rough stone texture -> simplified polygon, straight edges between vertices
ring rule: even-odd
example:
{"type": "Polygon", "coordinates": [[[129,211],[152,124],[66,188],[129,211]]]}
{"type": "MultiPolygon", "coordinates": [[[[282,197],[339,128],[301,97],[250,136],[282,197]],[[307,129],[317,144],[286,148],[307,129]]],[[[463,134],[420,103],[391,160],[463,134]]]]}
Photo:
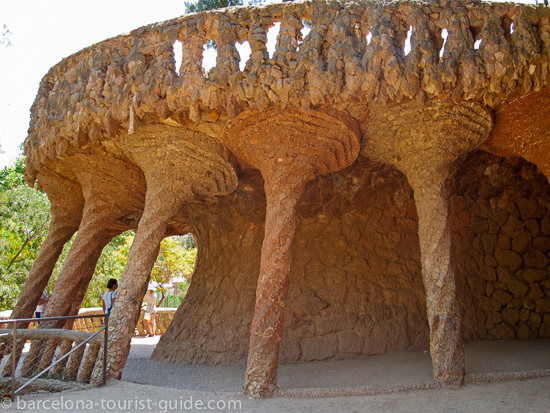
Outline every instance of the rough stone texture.
{"type": "MultiPolygon", "coordinates": [[[[442,385],[459,386],[464,376],[461,332],[465,339],[548,337],[550,326],[548,243],[550,224],[547,201],[550,154],[546,137],[549,114],[550,9],[515,4],[431,0],[424,2],[299,2],[199,13],[142,28],[92,46],[58,63],[43,79],[32,111],[29,136],[25,144],[28,183],[41,185],[53,200],[56,180],[70,180],[74,193],[51,203],[53,216],[75,209],[73,223],[52,226],[52,248],[45,244],[26,296],[31,298],[46,279],[65,236],[54,235],[58,227],[71,233],[83,210],[81,226],[91,227],[81,237],[122,229],[113,211],[102,211],[84,184],[93,177],[98,194],[110,187],[117,208],[133,211],[123,226],[138,228],[113,315],[110,376],[120,376],[132,329],[161,237],[191,229],[199,241],[199,258],[191,290],[153,357],[163,360],[219,363],[244,359],[247,352],[247,332],[251,329],[247,388],[264,395],[275,387],[279,339],[282,359],[295,361],[343,357],[425,345],[428,331],[435,375],[442,385]],[[202,45],[215,39],[218,53],[216,67],[204,74],[200,64],[202,45]],[[269,59],[265,33],[276,22],[282,22],[276,50],[269,59]],[[241,72],[235,42],[249,41],[252,53],[241,72]],[[145,179],[147,185],[137,184],[115,166],[122,163],[145,179]],[[356,123],[360,129],[359,160],[349,137],[356,123]],[[182,41],[183,63],[175,68],[173,44],[182,41]],[[303,40],[300,31],[304,17],[313,23],[309,35],[303,40]],[[411,26],[411,52],[405,55],[404,45],[411,26]],[[443,50],[442,30],[449,31],[443,50]],[[481,148],[506,160],[476,151],[481,148]],[[137,206],[135,194],[146,199],[137,206]],[[256,307],[253,294],[259,280],[256,307]],[[92,216],[104,221],[94,226],[92,216]]],[[[94,253],[74,251],[72,261],[91,271],[94,253]]],[[[81,276],[66,268],[66,279],[81,276]]],[[[74,306],[87,284],[82,281],[74,306]]]]}
{"type": "MultiPolygon", "coordinates": [[[[494,127],[490,137],[481,147],[492,153],[503,156],[520,156],[536,165],[546,176],[550,176],[550,162],[547,155],[550,151],[550,140],[541,138],[545,135],[550,127],[550,98],[546,92],[535,92],[524,98],[503,104],[501,108],[495,111],[494,120],[494,127]]],[[[546,29],[545,36],[547,36],[550,26],[546,29]]]]}
{"type": "Polygon", "coordinates": [[[56,263],[63,250],[64,245],[68,242],[77,230],[81,220],[84,201],[79,185],[75,182],[64,178],[45,169],[39,173],[39,175],[43,190],[47,193],[51,204],[51,218],[47,236],[41,246],[39,254],[30,272],[17,304],[14,308],[11,317],[15,319],[20,318],[32,318],[43,291],[48,283],[56,263]]]}
{"type": "Polygon", "coordinates": [[[550,333],[549,325],[543,322],[549,308],[545,305],[550,294],[549,273],[550,234],[544,224],[550,218],[550,186],[547,179],[534,166],[519,158],[502,158],[479,151],[470,154],[451,180],[450,222],[454,248],[453,253],[457,277],[457,283],[464,321],[463,336],[468,341],[491,339],[536,338],[548,338],[550,333]]]}
{"type": "MultiPolygon", "coordinates": [[[[175,217],[183,204],[195,196],[222,195],[233,191],[237,184],[237,177],[232,165],[230,152],[218,141],[199,132],[183,130],[173,127],[167,127],[160,131],[153,126],[142,128],[138,133],[129,135],[122,141],[122,145],[130,156],[144,171],[147,188],[144,210],[128,258],[128,262],[121,279],[120,287],[110,320],[109,329],[110,340],[107,367],[109,377],[120,378],[130,349],[130,344],[140,313],[141,306],[150,278],[150,274],[158,254],[160,243],[165,236],[170,223],[175,217]]],[[[92,382],[101,383],[103,352],[92,375],[92,382]]]]}
{"type": "Polygon", "coordinates": [[[198,252],[193,279],[186,298],[172,320],[178,327],[168,329],[155,349],[155,359],[171,363],[197,363],[214,364],[239,362],[246,359],[251,322],[254,310],[255,290],[259,272],[261,246],[264,233],[265,211],[265,199],[261,175],[257,172],[240,173],[238,186],[234,192],[223,197],[209,198],[186,205],[182,211],[195,230],[198,252]]]}
{"type": "MultiPolygon", "coordinates": [[[[293,244],[293,255],[283,337],[281,345],[281,360],[286,362],[355,357],[360,354],[370,355],[403,348],[426,348],[429,342],[425,306],[425,297],[421,276],[416,211],[412,191],[403,174],[390,166],[374,164],[363,158],[344,171],[317,178],[307,185],[296,211],[297,228],[293,244]],[[320,353],[311,345],[319,342],[330,345],[320,353]]],[[[190,363],[223,364],[240,362],[246,359],[260,260],[261,243],[264,231],[265,203],[262,180],[258,172],[239,175],[240,185],[232,194],[195,206],[190,204],[184,209],[189,221],[197,230],[199,247],[197,263],[188,295],[172,322],[179,326],[163,335],[153,355],[155,360],[173,363],[190,363]]]]}
{"type": "Polygon", "coordinates": [[[263,112],[248,111],[230,120],[225,126],[223,140],[234,153],[252,166],[260,170],[265,182],[266,210],[264,239],[261,252],[259,277],[257,282],[255,311],[252,323],[245,386],[245,393],[254,396],[264,396],[270,394],[276,389],[279,348],[283,333],[284,311],[287,297],[292,256],[291,249],[296,227],[295,216],[296,206],[307,183],[316,176],[340,170],[352,163],[358,155],[360,135],[357,122],[346,113],[332,110],[304,111],[288,109],[263,112]]]}
{"type": "MultiPolygon", "coordinates": [[[[107,156],[75,155],[66,161],[74,172],[82,188],[84,203],[82,218],[76,238],[67,256],[66,261],[48,303],[45,316],[62,316],[77,313],[104,246],[116,235],[135,226],[140,217],[144,202],[143,195],[144,180],[141,171],[133,165],[107,156]],[[125,186],[120,186],[119,176],[124,176],[125,186]],[[119,199],[124,199],[126,203],[120,203],[119,199]]],[[[56,323],[42,323],[41,328],[61,327],[64,323],[62,320],[56,323]]]]}
{"type": "Polygon", "coordinates": [[[460,334],[460,316],[457,303],[454,270],[450,255],[451,238],[448,222],[448,195],[444,187],[454,161],[478,146],[487,136],[492,125],[490,116],[484,108],[477,104],[467,103],[449,105],[444,103],[415,101],[393,107],[391,114],[374,112],[364,124],[364,136],[368,139],[363,147],[364,153],[377,160],[394,165],[406,174],[413,189],[418,213],[418,232],[421,252],[422,272],[427,295],[428,322],[430,327],[430,347],[434,368],[434,375],[444,386],[455,387],[462,385],[464,373],[464,357],[460,334]]]}

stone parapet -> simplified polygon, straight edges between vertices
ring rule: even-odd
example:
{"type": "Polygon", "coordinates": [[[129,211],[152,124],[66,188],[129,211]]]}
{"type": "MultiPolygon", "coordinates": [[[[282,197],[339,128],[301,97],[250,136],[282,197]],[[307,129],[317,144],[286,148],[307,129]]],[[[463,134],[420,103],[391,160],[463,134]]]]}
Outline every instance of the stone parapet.
{"type": "Polygon", "coordinates": [[[344,111],[355,105],[401,102],[416,98],[429,99],[474,100],[493,108],[547,86],[549,81],[550,9],[510,3],[452,2],[330,2],[316,1],[266,5],[261,7],[231,8],[190,15],[137,29],[130,33],[104,41],[68,57],[52,68],[42,81],[33,109],[29,136],[25,145],[27,160],[27,180],[32,183],[44,163],[92,147],[123,155],[116,142],[119,136],[147,123],[164,123],[199,130],[217,137],[226,120],[244,110],[293,107],[308,109],[326,105],[344,111]],[[217,42],[217,65],[205,74],[199,63],[203,46],[209,39],[217,42]],[[267,31],[279,21],[281,29],[276,49],[271,59],[266,51],[267,31]],[[234,43],[247,41],[251,47],[251,55],[243,70],[239,71],[239,56],[234,43]],[[177,39],[183,43],[183,61],[180,68],[175,68],[174,45],[177,39]],[[311,32],[302,40],[303,19],[311,21],[311,32]],[[409,29],[411,50],[406,54],[405,45],[409,29]]]}

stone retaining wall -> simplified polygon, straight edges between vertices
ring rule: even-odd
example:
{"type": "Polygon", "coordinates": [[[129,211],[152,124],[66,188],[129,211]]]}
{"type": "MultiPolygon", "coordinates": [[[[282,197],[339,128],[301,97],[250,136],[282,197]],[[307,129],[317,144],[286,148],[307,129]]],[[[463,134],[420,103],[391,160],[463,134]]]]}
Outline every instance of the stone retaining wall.
{"type": "Polygon", "coordinates": [[[478,151],[471,154],[454,177],[450,207],[451,211],[450,221],[454,245],[453,258],[455,263],[459,295],[464,317],[463,335],[467,341],[486,339],[539,338],[550,338],[550,186],[547,179],[532,165],[519,158],[501,158],[478,151]]]}

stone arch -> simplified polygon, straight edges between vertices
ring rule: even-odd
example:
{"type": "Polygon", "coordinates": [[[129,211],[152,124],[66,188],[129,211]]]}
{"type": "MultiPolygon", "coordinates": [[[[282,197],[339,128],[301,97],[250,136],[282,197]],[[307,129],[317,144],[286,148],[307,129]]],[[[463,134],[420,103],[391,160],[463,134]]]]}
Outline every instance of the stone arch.
{"type": "Polygon", "coordinates": [[[168,330],[161,338],[152,355],[153,360],[173,363],[226,364],[244,360],[247,354],[250,326],[254,309],[255,288],[259,271],[259,263],[265,216],[265,197],[263,191],[263,181],[258,171],[240,172],[237,189],[228,195],[187,203],[180,212],[193,228],[198,246],[197,259],[192,281],[185,299],[178,309],[168,330]]]}
{"type": "MultiPolygon", "coordinates": [[[[406,348],[427,348],[429,344],[424,289],[422,283],[415,206],[412,191],[404,175],[392,166],[374,163],[362,158],[342,171],[314,179],[307,186],[297,208],[297,230],[295,238],[283,338],[281,346],[281,362],[291,362],[348,358],[406,348]]],[[[153,353],[153,360],[175,363],[226,364],[245,361],[247,354],[265,220],[265,198],[262,178],[257,170],[248,170],[240,173],[238,188],[231,194],[196,204],[190,203],[181,211],[195,229],[199,246],[198,257],[191,286],[170,327],[153,353]]]]}
{"type": "Polygon", "coordinates": [[[450,203],[449,207],[453,258],[457,282],[457,293],[463,320],[462,335],[465,341],[505,339],[550,338],[550,243],[550,185],[547,179],[535,165],[520,157],[502,157],[478,150],[470,153],[459,165],[450,182],[450,203]]]}
{"type": "Polygon", "coordinates": [[[359,158],[353,165],[339,172],[320,177],[308,185],[297,209],[297,231],[293,250],[294,254],[285,324],[282,359],[286,361],[304,361],[348,358],[408,348],[427,348],[429,344],[424,289],[422,282],[416,211],[412,190],[405,176],[393,166],[359,158]]]}

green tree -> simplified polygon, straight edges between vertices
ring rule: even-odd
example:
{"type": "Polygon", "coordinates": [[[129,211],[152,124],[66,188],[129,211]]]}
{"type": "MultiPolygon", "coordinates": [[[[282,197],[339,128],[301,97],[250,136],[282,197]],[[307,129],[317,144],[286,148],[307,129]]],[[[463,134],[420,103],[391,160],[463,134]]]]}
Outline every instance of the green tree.
{"type": "Polygon", "coordinates": [[[3,168],[0,172],[0,288],[0,309],[8,309],[14,305],[28,276],[29,272],[38,253],[41,244],[47,233],[49,222],[49,202],[46,195],[41,191],[36,191],[25,184],[23,177],[23,160],[19,159],[14,166],[3,168]]]}
{"type": "Polygon", "coordinates": [[[12,34],[5,24],[3,24],[2,28],[0,31],[0,45],[2,46],[6,46],[6,47],[11,45],[11,41],[10,39],[12,34]]]}
{"type": "Polygon", "coordinates": [[[25,167],[24,162],[24,158],[19,158],[13,166],[8,167],[4,167],[0,172],[0,192],[13,188],[17,186],[26,186],[24,179],[24,173],[25,167]]]}
{"type": "Polygon", "coordinates": [[[185,249],[190,250],[196,248],[196,242],[194,236],[190,233],[187,234],[181,237],[182,245],[183,245],[185,249]]]}
{"type": "Polygon", "coordinates": [[[180,276],[190,280],[193,272],[196,258],[197,248],[187,248],[185,244],[190,244],[189,239],[192,235],[188,234],[184,236],[176,236],[165,238],[161,243],[159,253],[151,274],[151,280],[158,285],[157,291],[160,295],[160,299],[157,305],[161,306],[166,296],[166,285],[173,276],[180,276]]]}
{"type": "Polygon", "coordinates": [[[226,7],[242,5],[244,0],[199,0],[196,2],[185,2],[185,13],[193,13],[222,8],[226,7]]]}

